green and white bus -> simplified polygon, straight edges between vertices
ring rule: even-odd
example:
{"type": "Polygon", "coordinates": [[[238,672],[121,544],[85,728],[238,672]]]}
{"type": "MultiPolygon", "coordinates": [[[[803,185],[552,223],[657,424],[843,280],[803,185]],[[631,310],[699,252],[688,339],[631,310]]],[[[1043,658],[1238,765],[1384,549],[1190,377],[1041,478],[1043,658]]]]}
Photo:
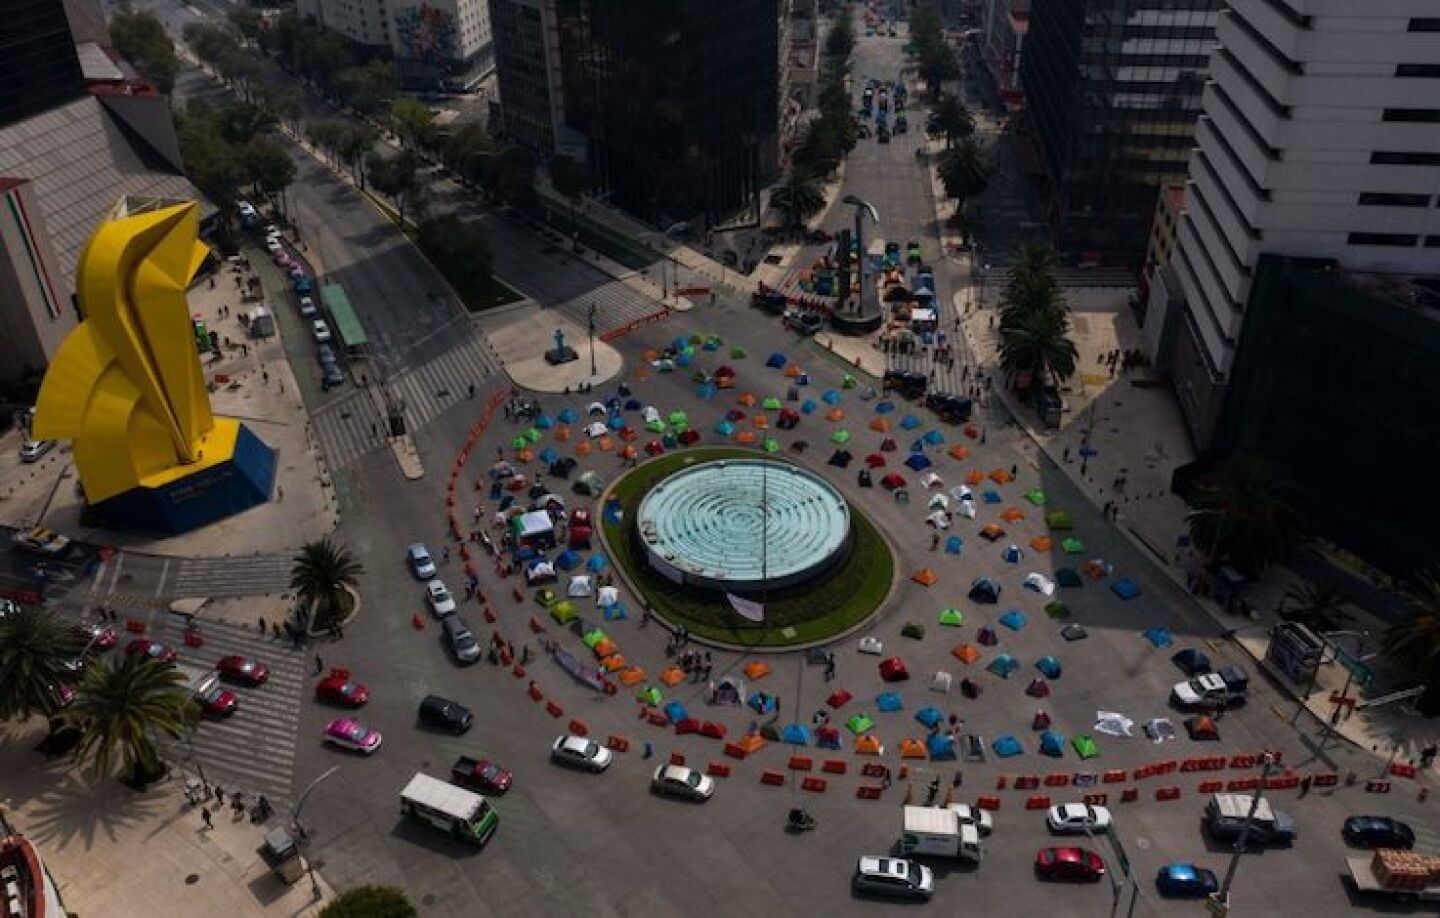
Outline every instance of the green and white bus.
{"type": "Polygon", "coordinates": [[[486,798],[476,793],[422,773],[416,773],[400,793],[402,815],[426,823],[477,844],[484,844],[497,829],[499,820],[498,813],[486,798]]]}

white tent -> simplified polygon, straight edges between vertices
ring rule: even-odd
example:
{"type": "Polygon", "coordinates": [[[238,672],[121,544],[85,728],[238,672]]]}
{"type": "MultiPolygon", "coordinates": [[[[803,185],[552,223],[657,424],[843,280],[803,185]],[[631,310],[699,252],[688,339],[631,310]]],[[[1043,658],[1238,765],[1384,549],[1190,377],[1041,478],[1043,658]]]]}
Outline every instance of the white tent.
{"type": "Polygon", "coordinates": [[[883,644],[878,638],[871,636],[867,636],[859,640],[858,648],[859,652],[874,655],[881,655],[883,652],[883,644]]]}
{"type": "Polygon", "coordinates": [[[1053,581],[1038,572],[1031,572],[1024,578],[1023,583],[1024,586],[1047,597],[1053,595],[1056,587],[1053,581]]]}
{"type": "Polygon", "coordinates": [[[585,429],[586,434],[592,438],[597,438],[605,435],[608,431],[607,426],[602,422],[597,422],[590,423],[585,429]]]}
{"type": "Polygon", "coordinates": [[[599,589],[597,596],[597,605],[601,607],[607,607],[616,605],[619,601],[619,592],[617,588],[613,586],[604,586],[599,589]]]}
{"type": "Polygon", "coordinates": [[[649,424],[662,421],[659,411],[653,406],[646,406],[643,411],[643,419],[646,424],[649,424]]]}
{"type": "Polygon", "coordinates": [[[952,674],[946,671],[937,671],[932,678],[930,688],[934,691],[945,693],[950,692],[953,682],[952,674]]]}
{"type": "Polygon", "coordinates": [[[973,500],[973,492],[968,486],[960,485],[951,489],[951,496],[960,501],[968,501],[973,500]]]}
{"type": "Polygon", "coordinates": [[[521,542],[550,536],[553,540],[554,529],[553,522],[548,513],[542,510],[525,512],[520,521],[520,536],[521,542]]]}
{"type": "Polygon", "coordinates": [[[603,415],[607,414],[607,407],[602,403],[597,401],[589,404],[587,408],[587,414],[594,415],[598,414],[603,415]]]}
{"type": "Polygon", "coordinates": [[[949,505],[949,498],[942,494],[936,494],[931,497],[928,506],[932,509],[948,509],[949,505]]]}
{"type": "Polygon", "coordinates": [[[1134,721],[1121,713],[1105,711],[1097,711],[1096,722],[1094,728],[1097,732],[1116,737],[1129,737],[1133,735],[1134,721]]]}
{"type": "Polygon", "coordinates": [[[594,591],[593,583],[591,577],[587,575],[576,575],[571,578],[566,591],[567,596],[572,598],[585,597],[592,595],[594,591]]]}
{"type": "Polygon", "coordinates": [[[548,562],[542,561],[527,569],[525,575],[528,582],[533,585],[542,582],[547,582],[556,579],[556,574],[553,566],[548,562]]]}
{"type": "Polygon", "coordinates": [[[968,519],[974,519],[976,516],[976,510],[973,501],[967,500],[961,500],[959,503],[959,512],[968,519]]]}
{"type": "Polygon", "coordinates": [[[923,486],[929,488],[933,487],[936,488],[943,487],[944,481],[940,475],[933,471],[929,471],[922,476],[921,481],[923,486]]]}
{"type": "Polygon", "coordinates": [[[950,526],[950,522],[944,511],[938,510],[930,514],[926,519],[927,524],[939,530],[947,530],[950,526]]]}

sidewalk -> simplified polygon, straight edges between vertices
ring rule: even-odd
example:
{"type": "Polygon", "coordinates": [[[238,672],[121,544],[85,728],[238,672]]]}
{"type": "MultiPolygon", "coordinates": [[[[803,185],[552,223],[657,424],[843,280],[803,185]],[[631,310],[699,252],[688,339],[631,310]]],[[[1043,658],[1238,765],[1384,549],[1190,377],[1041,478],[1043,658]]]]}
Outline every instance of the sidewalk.
{"type": "Polygon", "coordinates": [[[279,814],[258,826],[210,803],[214,828],[205,829],[199,807],[192,807],[184,798],[184,775],[177,769],[171,777],[139,794],[112,779],[97,779],[82,773],[67,761],[47,762],[32,748],[46,733],[42,719],[23,724],[11,722],[0,725],[0,801],[10,822],[38,848],[70,913],[113,918],[186,918],[199,914],[244,918],[314,916],[335,894],[317,871],[314,875],[321,897],[317,900],[307,877],[289,886],[274,877],[258,853],[265,833],[285,823],[279,814]]]}

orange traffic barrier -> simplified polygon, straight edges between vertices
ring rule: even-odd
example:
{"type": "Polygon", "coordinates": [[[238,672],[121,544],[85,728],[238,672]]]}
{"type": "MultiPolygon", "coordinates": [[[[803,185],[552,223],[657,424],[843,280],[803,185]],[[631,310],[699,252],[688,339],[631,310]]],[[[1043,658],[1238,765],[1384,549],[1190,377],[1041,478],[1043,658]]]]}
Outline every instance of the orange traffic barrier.
{"type": "Polygon", "coordinates": [[[1108,800],[1108,793],[1100,792],[1102,793],[1093,793],[1084,795],[1082,799],[1085,804],[1091,806],[1103,806],[1107,804],[1108,800]]]}
{"type": "Polygon", "coordinates": [[[607,737],[606,746],[614,751],[625,752],[629,750],[630,746],[630,742],[626,737],[619,735],[611,735],[607,737]]]}
{"type": "Polygon", "coordinates": [[[882,787],[871,785],[861,785],[857,787],[857,798],[862,799],[879,800],[882,795],[882,787]]]}
{"type": "Polygon", "coordinates": [[[841,760],[829,759],[823,762],[822,767],[822,771],[833,774],[846,774],[848,762],[841,760]]]}
{"type": "Polygon", "coordinates": [[[1387,780],[1367,780],[1364,790],[1368,793],[1389,793],[1392,788],[1391,782],[1387,780]]]}
{"type": "Polygon", "coordinates": [[[1247,791],[1258,789],[1261,780],[1257,777],[1242,779],[1232,779],[1226,783],[1226,788],[1227,792],[1247,791]]]}
{"type": "Polygon", "coordinates": [[[563,709],[553,701],[546,701],[546,710],[552,717],[559,718],[563,716],[563,709]]]}
{"type": "Polygon", "coordinates": [[[1121,798],[1121,802],[1135,802],[1138,798],[1138,789],[1134,787],[1130,787],[1122,790],[1121,798]]]}
{"type": "Polygon", "coordinates": [[[1102,773],[1102,783],[1108,784],[1115,783],[1123,783],[1126,779],[1126,772],[1122,769],[1115,769],[1111,770],[1107,770],[1102,773]]]}
{"type": "Polygon", "coordinates": [[[884,777],[888,775],[889,771],[888,767],[880,763],[867,762],[862,765],[861,774],[866,777],[884,777]]]}
{"type": "Polygon", "coordinates": [[[545,630],[545,626],[538,621],[538,619],[532,616],[529,621],[529,626],[533,633],[540,633],[545,630]]]}
{"type": "Polygon", "coordinates": [[[1410,764],[1396,762],[1391,764],[1389,770],[1390,774],[1401,777],[1411,778],[1415,778],[1418,772],[1417,766],[1410,764]]]}
{"type": "Polygon", "coordinates": [[[424,619],[420,613],[414,613],[411,620],[412,626],[415,630],[424,630],[425,625],[424,619]]]}
{"type": "Polygon", "coordinates": [[[977,808],[993,811],[1001,809],[1001,799],[997,796],[984,796],[977,799],[977,808]]]}
{"type": "Polygon", "coordinates": [[[759,783],[776,786],[783,786],[785,782],[785,776],[783,772],[771,770],[764,770],[761,774],[759,783]]]}
{"type": "Polygon", "coordinates": [[[1223,790],[1225,781],[1220,780],[1201,781],[1197,787],[1197,792],[1201,794],[1209,794],[1218,793],[1223,790]]]}
{"type": "Polygon", "coordinates": [[[1051,799],[1049,795],[1032,795],[1026,799],[1025,808],[1028,810],[1048,809],[1051,804],[1051,799]]]}
{"type": "Polygon", "coordinates": [[[746,749],[742,746],[736,743],[726,743],[723,750],[724,754],[733,758],[742,760],[746,757],[747,753],[746,749]]]}
{"type": "Polygon", "coordinates": [[[588,726],[583,722],[577,719],[570,719],[568,726],[569,732],[579,736],[588,736],[588,726]]]}
{"type": "Polygon", "coordinates": [[[524,678],[526,674],[524,667],[517,663],[512,667],[512,675],[516,678],[524,678]]]}
{"type": "Polygon", "coordinates": [[[813,766],[813,761],[810,757],[802,756],[791,756],[788,761],[787,767],[792,770],[805,771],[810,771],[813,766]]]}
{"type": "Polygon", "coordinates": [[[512,589],[512,598],[517,602],[523,603],[525,596],[522,587],[517,583],[512,589]]]}
{"type": "Polygon", "coordinates": [[[1159,801],[1177,800],[1180,796],[1180,788],[1177,786],[1158,787],[1155,791],[1155,799],[1159,801]]]}
{"type": "Polygon", "coordinates": [[[1327,773],[1317,773],[1312,775],[1312,784],[1316,787],[1323,787],[1334,786],[1338,784],[1339,778],[1338,774],[1333,772],[1327,773]]]}
{"type": "Polygon", "coordinates": [[[1047,787],[1064,787],[1069,785],[1070,781],[1070,775],[1061,773],[1053,773],[1045,776],[1043,783],[1047,787]]]}
{"type": "Polygon", "coordinates": [[[528,684],[528,693],[532,700],[536,701],[540,701],[543,696],[541,691],[533,680],[528,684]]]}
{"type": "Polygon", "coordinates": [[[713,761],[708,764],[706,771],[707,775],[722,777],[729,777],[731,773],[731,766],[722,762],[713,761]]]}
{"type": "Polygon", "coordinates": [[[1020,776],[1016,778],[1013,785],[1015,789],[1022,790],[1037,789],[1040,785],[1040,780],[1038,776],[1032,775],[1020,776]]]}
{"type": "Polygon", "coordinates": [[[686,758],[684,754],[676,752],[672,752],[670,755],[669,764],[676,766],[684,766],[686,762],[686,758]]]}
{"type": "Polygon", "coordinates": [[[1289,773],[1285,775],[1269,778],[1264,782],[1266,790],[1273,790],[1294,789],[1299,787],[1300,781],[1298,774],[1289,773]]]}
{"type": "Polygon", "coordinates": [[[663,711],[649,711],[646,716],[648,721],[652,726],[665,727],[669,725],[669,719],[663,711]]]}
{"type": "Polygon", "coordinates": [[[826,791],[827,783],[825,779],[813,776],[806,776],[801,783],[801,789],[807,791],[818,793],[823,793],[826,791]]]}

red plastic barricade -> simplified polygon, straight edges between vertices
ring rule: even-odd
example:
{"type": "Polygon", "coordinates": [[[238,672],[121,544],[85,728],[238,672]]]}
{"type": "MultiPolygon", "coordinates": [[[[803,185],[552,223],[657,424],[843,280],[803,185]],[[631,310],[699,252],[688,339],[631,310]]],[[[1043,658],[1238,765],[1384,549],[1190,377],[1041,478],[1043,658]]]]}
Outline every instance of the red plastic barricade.
{"type": "Polygon", "coordinates": [[[672,752],[670,755],[669,764],[676,766],[684,766],[686,762],[686,758],[684,754],[676,752],[672,752]]]}
{"type": "Polygon", "coordinates": [[[629,750],[630,744],[628,739],[619,735],[611,735],[607,737],[606,746],[614,751],[625,752],[629,750]]]}
{"type": "Polygon", "coordinates": [[[877,800],[881,798],[882,792],[882,788],[878,786],[868,785],[860,785],[857,789],[856,797],[862,799],[877,800]]]}
{"type": "Polygon", "coordinates": [[[845,774],[847,770],[847,762],[843,760],[824,760],[821,771],[832,774],[845,774]]]}
{"type": "Polygon", "coordinates": [[[1158,787],[1155,792],[1155,799],[1158,801],[1166,801],[1180,798],[1180,788],[1176,786],[1158,787]]]}
{"type": "Polygon", "coordinates": [[[526,671],[523,666],[517,664],[512,667],[512,675],[516,678],[524,678],[526,674],[526,671]]]}
{"type": "Polygon", "coordinates": [[[1016,790],[1026,790],[1035,789],[1040,786],[1040,777],[1032,774],[1027,776],[1020,776],[1016,778],[1013,785],[1016,790]]]}
{"type": "Polygon", "coordinates": [[[669,723],[669,719],[663,711],[649,711],[647,714],[647,720],[651,725],[659,727],[666,727],[669,723]]]}
{"type": "Polygon", "coordinates": [[[1257,777],[1242,779],[1232,779],[1226,783],[1226,792],[1250,791],[1257,789],[1260,784],[1260,779],[1257,777]]]}
{"type": "Polygon", "coordinates": [[[1391,782],[1387,780],[1372,780],[1367,781],[1364,788],[1367,793],[1374,793],[1381,794],[1390,792],[1392,788],[1391,782]]]}
{"type": "Polygon", "coordinates": [[[568,725],[569,732],[578,736],[588,736],[588,726],[583,722],[577,719],[571,719],[568,725]]]}
{"type": "Polygon", "coordinates": [[[1064,787],[1069,785],[1070,781],[1070,774],[1053,773],[1046,776],[1043,781],[1045,787],[1064,787]]]}
{"type": "Polygon", "coordinates": [[[1317,773],[1312,775],[1312,785],[1316,787],[1326,787],[1338,785],[1339,778],[1338,773],[1317,773]]]}
{"type": "Polygon", "coordinates": [[[760,783],[775,786],[783,786],[785,782],[785,776],[782,772],[771,770],[766,770],[761,772],[760,783]]]}
{"type": "Polygon", "coordinates": [[[1122,769],[1115,769],[1113,770],[1107,770],[1102,773],[1101,781],[1105,784],[1122,783],[1126,780],[1126,772],[1122,769]]]}
{"type": "Polygon", "coordinates": [[[1273,790],[1294,789],[1299,787],[1300,780],[1298,775],[1292,774],[1288,774],[1267,779],[1264,783],[1266,790],[1273,790]]]}
{"type": "Polygon", "coordinates": [[[1103,806],[1107,804],[1108,798],[1108,793],[1093,793],[1084,795],[1082,799],[1085,804],[1091,806],[1103,806]]]}
{"type": "Polygon", "coordinates": [[[1001,807],[1001,799],[997,796],[985,796],[979,798],[976,804],[978,808],[991,811],[998,811],[1001,807]]]}
{"type": "Polygon", "coordinates": [[[787,767],[791,770],[800,771],[810,771],[813,767],[813,761],[810,757],[802,756],[791,756],[788,761],[787,767]]]}
{"type": "Polygon", "coordinates": [[[699,731],[700,734],[709,738],[720,739],[724,739],[727,731],[725,726],[716,722],[706,721],[701,724],[699,731]]]}
{"type": "Polygon", "coordinates": [[[537,684],[533,681],[530,681],[528,688],[528,693],[531,699],[538,702],[542,699],[543,695],[537,684]]]}
{"type": "Polygon", "coordinates": [[[1122,789],[1121,802],[1135,802],[1138,798],[1138,789],[1134,787],[1122,789]]]}
{"type": "Polygon", "coordinates": [[[1031,810],[1048,809],[1051,804],[1051,799],[1049,795],[1033,795],[1027,798],[1025,806],[1026,810],[1031,810]]]}
{"type": "Polygon", "coordinates": [[[1223,790],[1225,781],[1220,780],[1201,781],[1197,787],[1197,792],[1201,794],[1209,794],[1218,793],[1223,790]]]}
{"type": "Polygon", "coordinates": [[[827,783],[825,779],[813,776],[806,776],[801,783],[801,789],[807,791],[817,793],[824,793],[827,787],[827,783]]]}
{"type": "Polygon", "coordinates": [[[1410,778],[1415,778],[1418,772],[1417,766],[1409,764],[1396,762],[1391,764],[1389,770],[1390,774],[1401,777],[1410,778]]]}
{"type": "Polygon", "coordinates": [[[563,716],[563,710],[559,705],[552,701],[548,701],[546,704],[546,711],[553,717],[558,718],[563,716]]]}
{"type": "Polygon", "coordinates": [[[743,760],[747,755],[746,749],[738,744],[734,743],[726,743],[723,750],[726,755],[739,760],[743,760]]]}
{"type": "Polygon", "coordinates": [[[867,777],[886,777],[889,773],[889,768],[885,764],[870,762],[862,764],[861,775],[867,777]]]}
{"type": "Polygon", "coordinates": [[[708,764],[706,772],[709,776],[729,777],[731,773],[731,766],[725,763],[713,761],[708,764]]]}

